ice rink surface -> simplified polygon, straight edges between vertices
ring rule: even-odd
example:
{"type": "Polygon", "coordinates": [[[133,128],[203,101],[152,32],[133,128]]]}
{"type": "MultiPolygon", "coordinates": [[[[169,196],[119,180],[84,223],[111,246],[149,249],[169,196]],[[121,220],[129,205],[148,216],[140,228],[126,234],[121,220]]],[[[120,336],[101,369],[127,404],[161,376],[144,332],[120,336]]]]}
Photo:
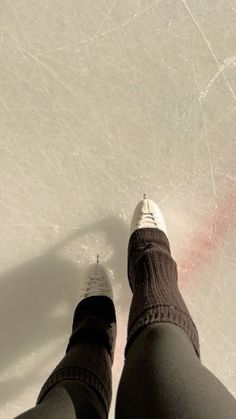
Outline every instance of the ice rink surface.
{"type": "Polygon", "coordinates": [[[118,336],[115,363],[113,369],[114,392],[110,418],[113,419],[116,390],[123,364],[128,311],[131,297],[128,285],[126,267],[130,223],[134,209],[144,192],[159,204],[166,220],[173,255],[179,266],[179,286],[199,331],[202,361],[236,397],[236,44],[236,3],[232,0],[70,0],[50,1],[2,0],[0,6],[0,206],[1,247],[0,282],[0,419],[11,418],[34,405],[41,386],[64,354],[71,328],[72,317],[82,285],[84,269],[100,255],[100,260],[109,269],[114,289],[118,320],[118,336]]]}

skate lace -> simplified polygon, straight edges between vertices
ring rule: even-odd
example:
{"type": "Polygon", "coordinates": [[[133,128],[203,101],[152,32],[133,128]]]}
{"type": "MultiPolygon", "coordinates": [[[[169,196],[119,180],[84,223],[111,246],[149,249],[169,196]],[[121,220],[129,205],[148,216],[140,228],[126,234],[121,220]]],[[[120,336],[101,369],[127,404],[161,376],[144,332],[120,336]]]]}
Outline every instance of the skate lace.
{"type": "Polygon", "coordinates": [[[102,293],[108,291],[109,291],[109,287],[104,285],[104,277],[89,277],[89,278],[86,284],[85,283],[85,288],[81,291],[85,293],[83,294],[86,296],[90,294],[90,292],[94,292],[95,289],[97,291],[95,292],[102,293]]]}
{"type": "Polygon", "coordinates": [[[144,223],[148,222],[157,226],[157,221],[156,223],[157,216],[150,212],[147,213],[143,212],[142,213],[142,219],[138,221],[138,225],[140,225],[144,223]]]}

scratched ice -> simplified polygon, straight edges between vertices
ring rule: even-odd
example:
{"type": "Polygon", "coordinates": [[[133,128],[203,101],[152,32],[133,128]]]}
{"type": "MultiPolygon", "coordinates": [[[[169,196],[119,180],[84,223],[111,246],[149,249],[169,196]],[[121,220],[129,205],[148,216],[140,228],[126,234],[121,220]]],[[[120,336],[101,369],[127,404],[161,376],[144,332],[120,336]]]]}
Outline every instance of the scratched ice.
{"type": "Polygon", "coordinates": [[[236,5],[232,0],[172,0],[60,1],[55,11],[55,2],[2,1],[0,7],[0,175],[1,274],[0,281],[0,369],[0,415],[2,419],[12,417],[33,406],[42,384],[63,355],[71,327],[72,316],[82,284],[81,279],[84,268],[96,259],[96,253],[111,272],[119,323],[116,359],[113,370],[114,392],[110,418],[114,417],[115,394],[123,363],[127,316],[131,296],[127,282],[126,255],[130,222],[134,208],[144,192],[159,203],[166,220],[173,254],[179,265],[179,285],[199,330],[203,362],[226,386],[236,397],[236,335],[235,331],[236,307],[236,219],[236,5]]]}

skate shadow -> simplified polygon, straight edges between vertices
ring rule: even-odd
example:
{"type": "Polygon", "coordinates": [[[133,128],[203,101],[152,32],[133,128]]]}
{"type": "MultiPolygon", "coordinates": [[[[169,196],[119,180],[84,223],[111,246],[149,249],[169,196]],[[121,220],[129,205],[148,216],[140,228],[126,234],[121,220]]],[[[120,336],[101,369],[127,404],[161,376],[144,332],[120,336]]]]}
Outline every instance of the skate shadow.
{"type": "Polygon", "coordinates": [[[59,347],[63,355],[71,331],[73,314],[82,285],[81,277],[84,270],[88,265],[80,266],[59,254],[61,250],[74,241],[87,234],[101,231],[105,233],[107,241],[112,245],[114,250],[110,259],[106,262],[106,266],[114,272],[114,279],[112,283],[114,287],[119,286],[119,295],[115,305],[127,312],[130,299],[130,293],[126,273],[128,234],[126,225],[119,218],[112,216],[76,230],[43,254],[2,275],[0,279],[0,329],[1,333],[0,356],[1,362],[0,385],[1,403],[6,403],[13,399],[34,383],[40,369],[40,360],[32,365],[27,361],[27,356],[32,357],[34,351],[38,361],[38,354],[41,349],[47,348],[57,340],[58,344],[56,349],[52,349],[46,359],[47,362],[53,362],[59,347]]]}

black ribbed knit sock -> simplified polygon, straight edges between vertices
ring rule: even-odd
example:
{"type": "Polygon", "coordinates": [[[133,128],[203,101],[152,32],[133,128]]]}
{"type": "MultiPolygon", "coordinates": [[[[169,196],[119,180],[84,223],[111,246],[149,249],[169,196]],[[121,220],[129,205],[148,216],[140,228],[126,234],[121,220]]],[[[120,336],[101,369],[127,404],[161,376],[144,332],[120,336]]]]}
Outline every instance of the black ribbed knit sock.
{"type": "Polygon", "coordinates": [[[149,325],[162,322],[170,322],[182,328],[192,343],[199,358],[200,358],[200,352],[198,332],[185,303],[178,289],[178,277],[176,264],[171,255],[169,242],[164,232],[156,228],[143,228],[134,231],[129,240],[128,253],[128,274],[129,282],[133,295],[129,316],[127,344],[125,350],[126,357],[128,350],[143,328],[149,325]]]}
{"type": "Polygon", "coordinates": [[[76,380],[91,386],[102,401],[108,415],[110,407],[112,395],[112,388],[111,369],[113,362],[114,352],[116,337],[116,316],[113,302],[107,297],[99,296],[94,297],[89,297],[81,301],[76,308],[73,321],[72,332],[66,351],[66,355],[53,371],[45,383],[41,390],[37,400],[37,405],[41,402],[45,396],[53,387],[66,380],[76,380]]]}

